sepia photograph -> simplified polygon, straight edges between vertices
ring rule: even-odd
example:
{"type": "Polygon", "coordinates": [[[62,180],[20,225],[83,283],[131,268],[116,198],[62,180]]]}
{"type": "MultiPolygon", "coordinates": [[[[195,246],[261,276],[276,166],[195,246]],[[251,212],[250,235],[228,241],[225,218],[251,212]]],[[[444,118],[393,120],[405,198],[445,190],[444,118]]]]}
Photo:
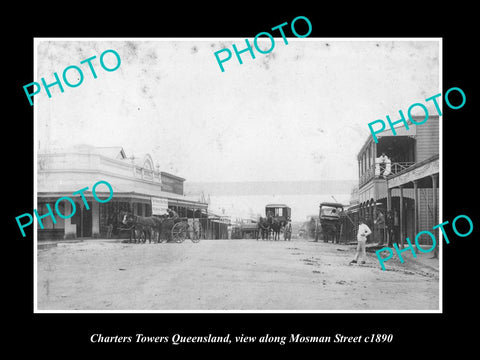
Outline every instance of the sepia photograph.
{"type": "MultiPolygon", "coordinates": [[[[32,222],[34,241],[34,313],[73,312],[144,312],[148,313],[187,312],[331,313],[400,312],[441,313],[442,309],[442,232],[434,226],[442,222],[442,38],[319,38],[287,34],[288,42],[272,30],[272,37],[235,38],[34,38],[34,81],[25,87],[25,107],[34,104],[34,170],[35,216],[32,222]]],[[[27,218],[16,220],[22,233],[27,225],[27,218]]]]}

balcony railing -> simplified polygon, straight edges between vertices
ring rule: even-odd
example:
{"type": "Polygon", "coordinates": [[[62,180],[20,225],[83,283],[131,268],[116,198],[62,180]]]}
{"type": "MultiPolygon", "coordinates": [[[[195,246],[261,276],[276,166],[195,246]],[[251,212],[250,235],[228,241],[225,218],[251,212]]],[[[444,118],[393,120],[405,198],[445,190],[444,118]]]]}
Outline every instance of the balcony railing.
{"type": "MultiPolygon", "coordinates": [[[[359,186],[362,186],[368,182],[373,179],[379,178],[383,178],[383,172],[385,168],[385,164],[381,164],[380,167],[372,166],[362,173],[359,179],[359,186]]],[[[391,164],[390,175],[394,175],[399,173],[404,170],[416,163],[414,162],[396,162],[391,164]]]]}
{"type": "Polygon", "coordinates": [[[391,166],[391,174],[395,175],[415,164],[415,162],[398,162],[396,163],[392,163],[391,166]]]}

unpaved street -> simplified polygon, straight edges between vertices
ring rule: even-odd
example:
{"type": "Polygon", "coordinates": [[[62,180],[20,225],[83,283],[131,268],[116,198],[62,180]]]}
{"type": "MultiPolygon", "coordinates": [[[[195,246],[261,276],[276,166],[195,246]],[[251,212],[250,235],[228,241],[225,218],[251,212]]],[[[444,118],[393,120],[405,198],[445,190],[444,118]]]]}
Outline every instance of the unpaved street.
{"type": "Polygon", "coordinates": [[[139,245],[110,241],[93,240],[75,243],[60,243],[55,247],[38,250],[38,310],[437,310],[439,306],[439,285],[438,272],[433,268],[408,260],[402,265],[397,259],[386,262],[387,271],[382,271],[374,253],[369,253],[366,265],[348,265],[355,252],[354,246],[299,240],[288,242],[281,241],[229,240],[203,240],[196,245],[188,240],[181,244],[172,243],[139,245]]]}

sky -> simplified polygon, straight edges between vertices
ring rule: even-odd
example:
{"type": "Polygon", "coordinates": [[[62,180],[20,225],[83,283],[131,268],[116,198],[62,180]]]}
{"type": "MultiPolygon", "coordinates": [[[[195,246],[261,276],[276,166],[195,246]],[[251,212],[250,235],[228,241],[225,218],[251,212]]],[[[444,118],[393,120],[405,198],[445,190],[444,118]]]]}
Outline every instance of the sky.
{"type": "MultiPolygon", "coordinates": [[[[129,157],[149,152],[162,171],[167,171],[192,181],[274,181],[358,179],[356,155],[370,134],[367,123],[390,114],[396,120],[399,109],[407,110],[409,105],[439,93],[440,47],[437,39],[397,41],[387,39],[349,40],[312,38],[288,39],[288,46],[278,37],[274,48],[267,56],[255,51],[255,60],[247,53],[242,54],[243,65],[234,58],[224,63],[225,72],[221,72],[213,52],[235,44],[242,50],[246,39],[197,39],[83,39],[37,39],[35,82],[44,77],[47,84],[54,81],[53,73],[60,75],[68,65],[77,65],[83,70],[84,80],[77,88],[65,86],[62,94],[57,86],[51,88],[52,97],[48,98],[44,90],[34,97],[37,125],[37,148],[42,151],[65,148],[78,144],[98,146],[122,146],[129,157]],[[103,70],[99,63],[100,54],[111,48],[121,56],[121,66],[111,73],[103,70]],[[87,65],[80,62],[94,55],[98,56],[92,62],[98,77],[94,80],[87,65]]],[[[104,57],[107,66],[115,66],[115,58],[110,54],[104,57]]],[[[259,42],[264,49],[271,47],[268,38],[265,43],[259,42]]]]}

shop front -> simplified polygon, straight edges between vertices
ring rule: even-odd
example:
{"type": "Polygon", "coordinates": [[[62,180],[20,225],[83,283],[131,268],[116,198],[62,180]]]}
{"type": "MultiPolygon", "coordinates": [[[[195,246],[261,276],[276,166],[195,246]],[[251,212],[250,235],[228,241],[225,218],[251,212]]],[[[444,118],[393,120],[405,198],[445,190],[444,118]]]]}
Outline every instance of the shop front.
{"type": "MultiPolygon", "coordinates": [[[[183,178],[165,172],[155,171],[152,158],[148,154],[135,161],[126,157],[122,147],[98,148],[87,146],[80,146],[64,151],[38,154],[37,181],[37,200],[36,209],[40,215],[48,213],[47,203],[51,208],[60,197],[67,196],[74,201],[76,209],[74,216],[64,219],[56,216],[55,221],[49,216],[42,219],[43,229],[37,225],[38,240],[106,238],[125,238],[130,236],[128,231],[122,229],[120,215],[123,210],[141,216],[160,215],[165,212],[167,207],[176,210],[179,216],[189,219],[201,218],[201,213],[207,211],[208,204],[183,195],[183,178]],[[100,180],[107,181],[113,188],[113,198],[104,204],[95,200],[90,188],[83,192],[84,199],[78,195],[71,195],[76,191],[100,180]],[[163,182],[169,182],[167,187],[163,182]]],[[[68,201],[61,201],[59,205],[61,213],[70,215],[72,206],[68,201]]],[[[95,191],[99,197],[108,197],[100,191],[95,191]]]]}

